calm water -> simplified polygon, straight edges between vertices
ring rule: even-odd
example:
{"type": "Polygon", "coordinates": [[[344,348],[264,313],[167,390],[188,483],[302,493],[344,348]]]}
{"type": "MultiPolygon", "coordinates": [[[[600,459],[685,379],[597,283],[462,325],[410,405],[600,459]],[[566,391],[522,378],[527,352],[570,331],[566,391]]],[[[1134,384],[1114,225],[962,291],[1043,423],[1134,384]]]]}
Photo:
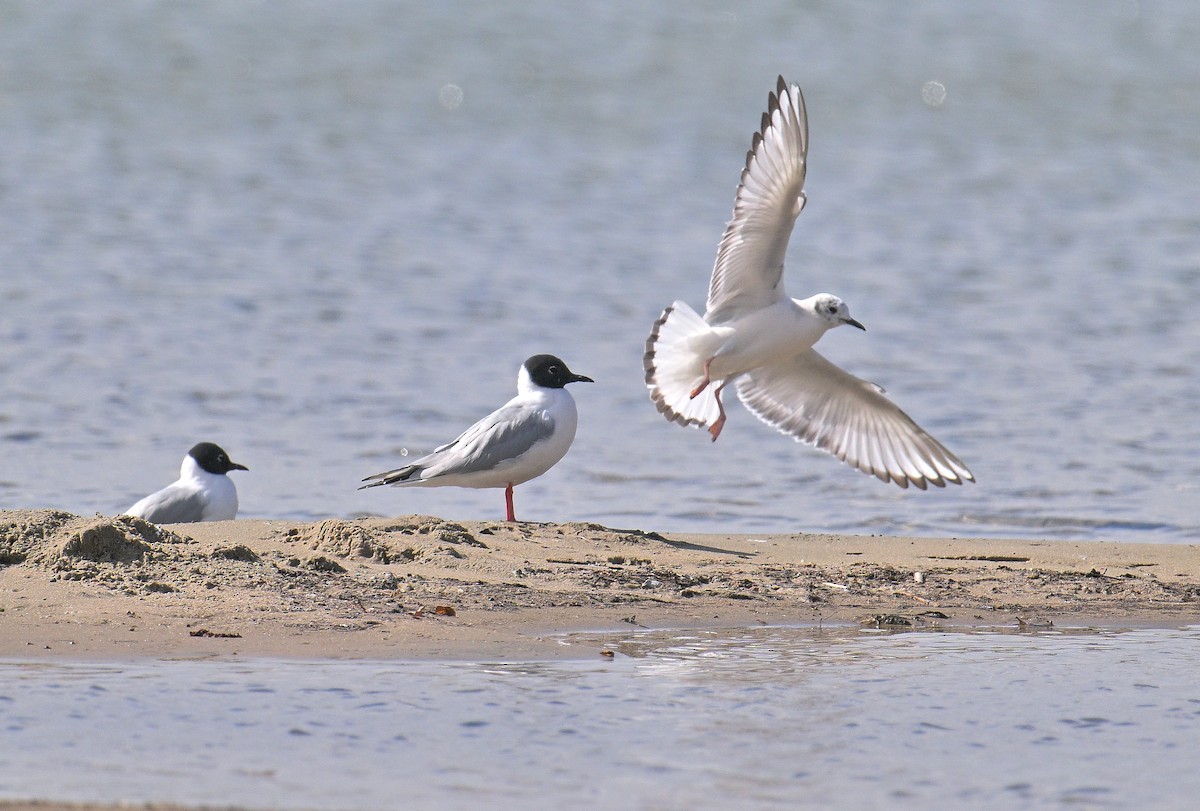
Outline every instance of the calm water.
{"type": "Polygon", "coordinates": [[[575,388],[582,420],[576,447],[555,471],[518,491],[518,514],[532,520],[584,520],[665,530],[889,532],[1174,541],[1200,538],[1200,218],[1195,191],[1200,185],[1200,5],[1182,2],[915,3],[603,3],[582,10],[559,3],[183,3],[9,0],[0,13],[0,506],[112,513],[173,478],[184,451],[199,439],[217,440],[252,471],[237,476],[245,517],[299,518],[420,512],[479,519],[502,515],[497,491],[354,491],[360,478],[441,443],[512,394],[517,367],[527,355],[550,350],[599,382],[575,388]],[[665,423],[645,397],[640,358],[650,323],[676,297],[699,307],[749,138],[778,72],[804,85],[813,129],[807,205],[788,256],[790,293],[838,292],[870,331],[828,335],[823,352],[876,382],[974,468],[980,484],[931,494],[891,489],[779,436],[735,405],[721,443],[665,423]],[[922,99],[929,81],[946,89],[940,107],[922,99]]]}
{"type": "Polygon", "coordinates": [[[0,798],[155,800],[282,809],[465,808],[715,808],[740,807],[894,809],[961,808],[1192,809],[1200,784],[1193,758],[1200,743],[1200,632],[1195,629],[1016,633],[872,633],[851,629],[769,629],[742,632],[660,633],[575,641],[595,660],[514,664],[240,661],[109,663],[0,663],[0,798]],[[602,644],[620,652],[613,661],[597,661],[602,644]]]}

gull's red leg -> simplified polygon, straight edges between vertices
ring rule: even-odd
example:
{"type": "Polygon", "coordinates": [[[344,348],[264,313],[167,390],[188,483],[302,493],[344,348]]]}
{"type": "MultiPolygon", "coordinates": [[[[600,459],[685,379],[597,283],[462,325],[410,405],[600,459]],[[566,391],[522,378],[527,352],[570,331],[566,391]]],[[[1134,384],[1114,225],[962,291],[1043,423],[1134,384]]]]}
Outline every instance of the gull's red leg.
{"type": "Polygon", "coordinates": [[[711,382],[710,375],[710,365],[713,359],[711,358],[704,362],[704,378],[701,384],[690,393],[690,399],[693,399],[699,395],[711,382]]]}
{"type": "Polygon", "coordinates": [[[513,501],[513,484],[506,485],[505,493],[507,512],[506,521],[511,522],[516,522],[513,501]]]}

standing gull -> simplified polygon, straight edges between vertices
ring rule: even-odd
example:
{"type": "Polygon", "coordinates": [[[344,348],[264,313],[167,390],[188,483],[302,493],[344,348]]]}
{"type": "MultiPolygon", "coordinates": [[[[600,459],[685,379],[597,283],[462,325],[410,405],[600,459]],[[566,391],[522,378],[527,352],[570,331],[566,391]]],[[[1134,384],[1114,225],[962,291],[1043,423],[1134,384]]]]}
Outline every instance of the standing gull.
{"type": "Polygon", "coordinates": [[[140,500],[123,514],[142,518],[155,524],[165,524],[231,520],[235,518],[238,508],[238,498],[234,483],[226,474],[232,470],[249,470],[245,466],[232,462],[226,452],[215,443],[201,442],[192,447],[182,461],[179,480],[140,500]]]}
{"type": "Polygon", "coordinates": [[[975,480],[968,468],[885,396],[882,388],[846,372],[811,348],[827,330],[845,324],[864,329],[839,297],[824,292],[801,300],[786,296],[782,279],[784,258],[793,226],[806,201],[804,187],[809,131],[804,101],[798,85],[788,85],[780,76],[747,156],[730,221],[719,245],[703,318],[681,300],[668,307],[654,324],[644,355],[645,380],[656,408],[670,420],[686,426],[707,426],[714,442],[720,434],[727,417],[720,397],[726,385],[735,381],[739,399],[759,419],[802,442],[817,446],[865,473],[906,488],[910,483],[921,489],[975,480]]]}
{"type": "Polygon", "coordinates": [[[504,488],[507,508],[506,521],[514,522],[513,487],[542,475],[563,458],[573,441],[577,426],[576,403],[564,387],[571,382],[593,382],[591,378],[573,373],[562,360],[552,355],[542,354],[529,357],[520,368],[517,383],[518,393],[503,406],[477,422],[451,442],[406,466],[367,477],[363,489],[384,485],[409,486],[454,486],[478,488],[504,488]]]}

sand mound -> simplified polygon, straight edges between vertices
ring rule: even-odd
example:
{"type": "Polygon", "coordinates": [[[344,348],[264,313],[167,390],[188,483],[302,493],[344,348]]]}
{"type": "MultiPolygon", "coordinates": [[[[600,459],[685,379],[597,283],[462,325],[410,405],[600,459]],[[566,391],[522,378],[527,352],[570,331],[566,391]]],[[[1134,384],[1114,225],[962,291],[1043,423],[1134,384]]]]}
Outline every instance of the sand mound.
{"type": "Polygon", "coordinates": [[[417,515],[412,521],[350,521],[330,519],[314,525],[288,530],[287,537],[302,542],[314,550],[343,558],[362,558],[386,564],[410,562],[426,556],[449,551],[449,547],[462,544],[486,549],[487,545],[477,539],[462,524],[417,515]]]}
{"type": "Polygon", "coordinates": [[[55,510],[29,510],[0,513],[0,563],[9,564],[26,562],[41,567],[59,571],[72,568],[76,562],[85,561],[98,563],[131,564],[154,554],[160,545],[191,543],[188,539],[138,518],[128,516],[86,518],[55,510]]]}
{"type": "Polygon", "coordinates": [[[24,562],[30,555],[44,551],[53,541],[60,528],[69,523],[77,521],[79,517],[66,512],[51,510],[20,510],[0,513],[0,565],[10,565],[24,562]]]}
{"type": "Polygon", "coordinates": [[[111,519],[94,519],[88,524],[77,529],[69,525],[69,534],[59,550],[59,557],[110,563],[127,564],[142,560],[153,552],[156,545],[163,543],[183,543],[184,539],[175,534],[135,517],[124,516],[111,519]]]}

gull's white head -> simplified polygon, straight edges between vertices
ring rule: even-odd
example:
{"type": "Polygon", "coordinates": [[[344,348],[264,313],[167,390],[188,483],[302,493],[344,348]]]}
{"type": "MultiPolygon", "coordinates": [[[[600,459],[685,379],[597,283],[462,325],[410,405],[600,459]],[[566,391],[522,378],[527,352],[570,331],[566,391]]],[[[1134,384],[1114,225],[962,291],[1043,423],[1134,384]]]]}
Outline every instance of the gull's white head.
{"type": "Polygon", "coordinates": [[[830,328],[846,324],[865,331],[865,327],[851,316],[847,305],[843,300],[832,294],[822,293],[811,297],[808,301],[817,317],[823,321],[830,328]]]}

